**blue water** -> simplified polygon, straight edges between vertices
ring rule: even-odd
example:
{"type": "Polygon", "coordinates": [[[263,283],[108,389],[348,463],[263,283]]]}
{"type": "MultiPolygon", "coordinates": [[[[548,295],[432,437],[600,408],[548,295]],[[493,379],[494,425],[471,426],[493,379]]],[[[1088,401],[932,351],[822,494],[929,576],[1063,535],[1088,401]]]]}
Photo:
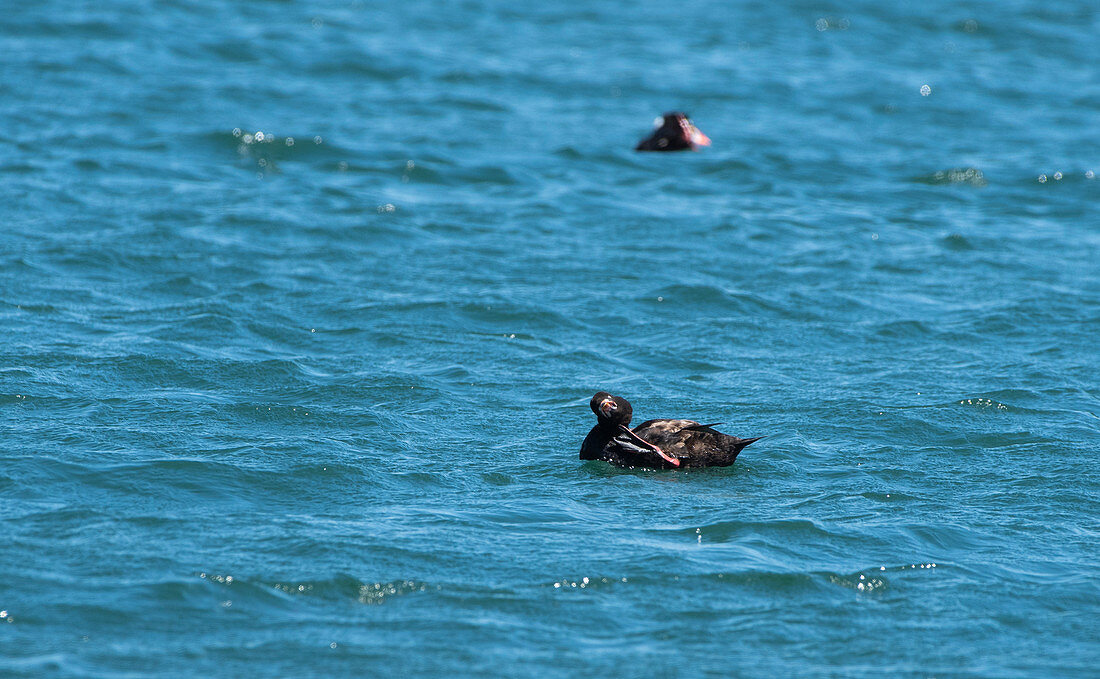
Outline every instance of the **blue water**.
{"type": "Polygon", "coordinates": [[[0,672],[14,677],[343,676],[729,677],[1095,677],[1100,661],[1100,216],[1100,81],[1095,60],[1100,11],[1094,2],[625,2],[351,2],[47,0],[5,7],[0,44],[0,672]],[[576,458],[593,418],[587,399],[602,388],[632,400],[637,420],[666,416],[721,422],[728,433],[762,437],[730,468],[683,472],[622,470],[576,458]],[[631,150],[662,111],[683,108],[715,143],[701,153],[637,154],[631,150]]]}

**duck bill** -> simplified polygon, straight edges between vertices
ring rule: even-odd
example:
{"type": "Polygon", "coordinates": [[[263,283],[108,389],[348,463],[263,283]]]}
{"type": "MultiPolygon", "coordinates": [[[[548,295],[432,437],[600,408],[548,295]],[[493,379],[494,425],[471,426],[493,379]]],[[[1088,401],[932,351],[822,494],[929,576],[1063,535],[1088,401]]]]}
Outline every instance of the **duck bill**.
{"type": "Polygon", "coordinates": [[[615,408],[616,404],[610,399],[604,399],[599,405],[599,411],[603,414],[605,418],[610,419],[615,408]]]}
{"type": "Polygon", "coordinates": [[[693,126],[690,139],[691,144],[696,147],[703,147],[711,145],[711,139],[697,128],[693,126]]]}
{"type": "Polygon", "coordinates": [[[627,427],[620,424],[620,430],[638,444],[654,452],[674,467],[680,467],[680,460],[667,454],[659,447],[644,440],[627,427]]]}

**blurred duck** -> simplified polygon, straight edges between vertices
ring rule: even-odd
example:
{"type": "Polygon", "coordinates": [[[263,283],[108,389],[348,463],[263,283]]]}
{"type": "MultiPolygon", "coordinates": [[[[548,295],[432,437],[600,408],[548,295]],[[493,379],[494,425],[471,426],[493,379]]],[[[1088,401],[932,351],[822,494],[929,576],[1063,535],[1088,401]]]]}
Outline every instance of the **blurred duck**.
{"type": "Polygon", "coordinates": [[[666,151],[697,150],[701,147],[710,145],[712,141],[693,124],[685,113],[679,112],[670,112],[655,120],[655,128],[652,134],[637,144],[635,151],[666,151]]]}

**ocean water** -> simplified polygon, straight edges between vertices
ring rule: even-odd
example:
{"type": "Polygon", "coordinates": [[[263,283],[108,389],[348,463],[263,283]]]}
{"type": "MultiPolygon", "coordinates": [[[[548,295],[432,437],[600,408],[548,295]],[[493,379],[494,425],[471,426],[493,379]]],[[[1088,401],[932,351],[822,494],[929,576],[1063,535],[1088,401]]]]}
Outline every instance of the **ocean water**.
{"type": "Polygon", "coordinates": [[[469,677],[1096,677],[1100,663],[1100,216],[1100,81],[1095,60],[1100,11],[1094,2],[579,2],[373,2],[45,0],[6,7],[0,34],[0,668],[10,677],[346,676],[469,677]],[[593,418],[587,399],[602,388],[632,400],[636,416],[720,420],[728,433],[762,437],[732,467],[683,473],[620,469],[576,458],[593,418]],[[631,150],[659,113],[685,109],[715,144],[699,153],[639,154],[631,150]]]}

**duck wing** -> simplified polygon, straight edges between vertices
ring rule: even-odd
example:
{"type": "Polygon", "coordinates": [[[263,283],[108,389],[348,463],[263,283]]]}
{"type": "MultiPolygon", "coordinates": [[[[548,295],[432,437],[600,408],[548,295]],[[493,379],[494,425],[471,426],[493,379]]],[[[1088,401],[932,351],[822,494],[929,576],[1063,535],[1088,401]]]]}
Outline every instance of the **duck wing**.
{"type": "Polygon", "coordinates": [[[732,464],[742,449],[758,439],[742,439],[722,433],[712,428],[718,424],[702,424],[689,420],[660,419],[643,422],[633,430],[634,434],[648,442],[660,447],[664,452],[678,459],[683,467],[728,466],[732,464]]]}
{"type": "Polygon", "coordinates": [[[643,422],[633,429],[634,434],[653,444],[662,447],[671,446],[681,443],[693,433],[709,427],[711,425],[703,425],[695,421],[682,419],[655,419],[643,422]]]}

